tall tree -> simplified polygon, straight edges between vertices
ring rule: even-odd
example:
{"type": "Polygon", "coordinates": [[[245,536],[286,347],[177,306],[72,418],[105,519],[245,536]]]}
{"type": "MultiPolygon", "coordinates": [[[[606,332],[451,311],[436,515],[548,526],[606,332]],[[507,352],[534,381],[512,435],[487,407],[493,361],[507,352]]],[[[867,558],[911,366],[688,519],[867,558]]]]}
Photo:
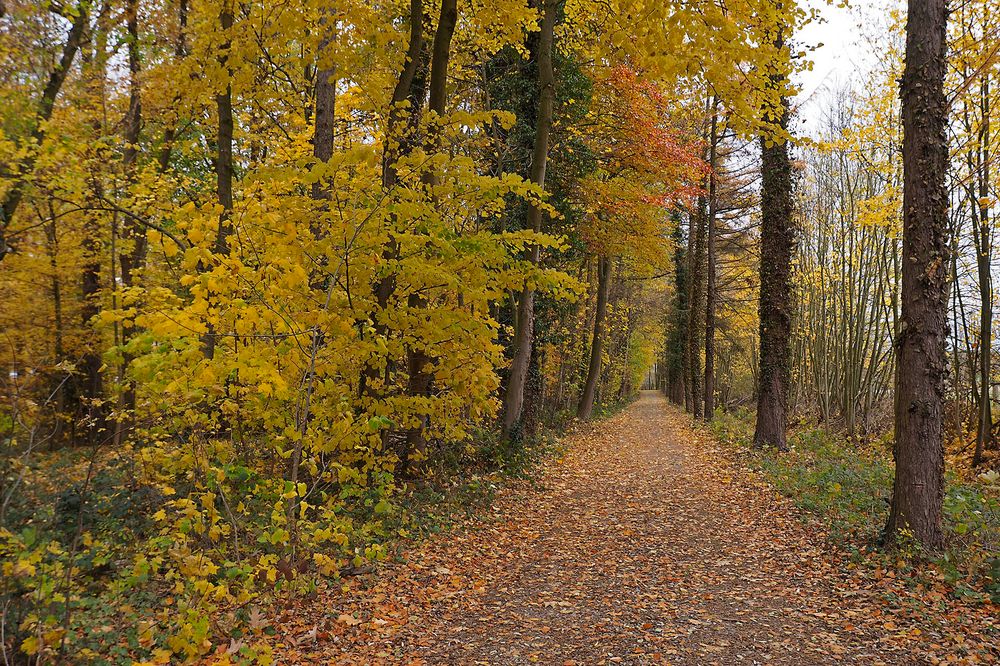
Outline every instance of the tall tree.
{"type": "MultiPolygon", "coordinates": [[[[329,63],[330,49],[335,39],[337,18],[328,11],[324,11],[320,20],[321,25],[324,31],[318,45],[314,89],[315,113],[313,139],[313,156],[319,162],[328,162],[334,153],[336,96],[337,79],[335,67],[329,63]]],[[[331,195],[328,182],[316,181],[312,187],[312,195],[314,199],[321,200],[329,199],[331,195]]],[[[314,229],[314,235],[318,238],[323,235],[321,229],[314,229]]]]}
{"type": "MultiPolygon", "coordinates": [[[[458,19],[457,0],[442,0],[438,22],[431,49],[428,107],[430,118],[426,141],[427,151],[433,155],[440,147],[440,124],[446,111],[448,72],[452,40],[458,19]]],[[[431,391],[433,375],[428,367],[432,359],[426,347],[410,343],[406,349],[408,378],[407,395],[414,397],[427,397],[431,391]]],[[[416,426],[409,429],[406,435],[406,450],[403,457],[403,470],[407,469],[409,458],[416,452],[422,452],[426,442],[425,437],[426,418],[420,417],[416,426]]],[[[410,311],[418,311],[426,306],[426,300],[419,291],[409,295],[407,304],[410,311]]],[[[439,181],[439,175],[432,169],[424,173],[422,181],[432,189],[439,181]]]]}
{"type": "MultiPolygon", "coordinates": [[[[389,195],[399,185],[398,161],[412,149],[416,120],[420,115],[424,99],[426,63],[423,19],[424,13],[422,0],[410,0],[408,17],[409,33],[405,58],[393,89],[385,130],[385,140],[382,158],[381,182],[382,190],[389,195]]],[[[373,328],[376,336],[385,337],[389,330],[384,318],[396,287],[396,277],[390,266],[397,258],[400,245],[391,231],[381,253],[383,263],[386,267],[372,286],[377,306],[373,328]]],[[[376,358],[369,358],[359,378],[359,395],[363,397],[377,397],[373,385],[377,380],[379,367],[376,358]]],[[[391,361],[386,359],[384,374],[386,384],[392,371],[391,361]]],[[[390,216],[390,223],[394,222],[394,216],[390,216]]]]}
{"type": "Polygon", "coordinates": [[[604,349],[604,332],[608,306],[612,265],[610,258],[601,255],[597,260],[598,283],[597,290],[597,299],[594,320],[593,334],[590,349],[588,368],[583,391],[577,410],[577,416],[582,419],[589,419],[592,413],[601,372],[604,349]]]}
{"type": "MultiPolygon", "coordinates": [[[[103,361],[98,337],[91,329],[101,310],[102,226],[102,203],[105,197],[104,181],[96,169],[87,176],[92,211],[86,216],[82,246],[85,259],[82,266],[80,286],[81,299],[80,322],[82,329],[88,332],[88,342],[79,362],[82,374],[79,395],[84,416],[85,441],[90,444],[99,444],[106,434],[108,413],[104,400],[103,361]]],[[[104,130],[101,107],[106,91],[108,76],[108,59],[107,50],[109,5],[103,5],[92,25],[88,24],[84,34],[84,50],[81,56],[84,82],[89,98],[90,126],[94,137],[100,136],[104,130]]],[[[100,162],[104,156],[98,146],[91,155],[95,162],[100,162]]]]}
{"type": "MultiPolygon", "coordinates": [[[[122,163],[127,183],[131,185],[136,181],[139,152],[139,142],[142,123],[141,88],[139,79],[141,66],[139,39],[139,0],[128,0],[126,7],[126,33],[128,37],[129,103],[125,118],[123,137],[124,145],[122,163]]],[[[145,229],[135,217],[125,216],[122,234],[123,246],[120,251],[118,262],[120,267],[121,287],[126,290],[133,286],[136,270],[140,268],[144,257],[145,229]]],[[[130,431],[135,405],[135,389],[126,376],[128,367],[133,359],[130,353],[126,352],[121,363],[119,380],[123,385],[120,401],[121,414],[119,418],[116,440],[120,441],[130,431]]],[[[122,345],[126,344],[131,336],[132,327],[122,327],[122,345]]]]}
{"type": "Polygon", "coordinates": [[[713,96],[711,122],[709,136],[709,175],[707,227],[706,266],[707,275],[706,284],[705,344],[704,377],[704,418],[709,420],[713,419],[715,407],[715,351],[716,311],[718,300],[717,249],[717,203],[718,135],[718,98],[713,96]]]}
{"type": "Polygon", "coordinates": [[[684,407],[687,381],[685,360],[687,347],[684,329],[686,320],[687,298],[687,272],[686,249],[683,243],[680,215],[675,212],[673,216],[674,226],[673,236],[674,246],[673,260],[674,272],[674,294],[669,315],[667,344],[664,362],[666,373],[666,385],[665,390],[669,398],[677,405],[684,407]]]}
{"type": "Polygon", "coordinates": [[[690,410],[695,417],[700,417],[703,405],[702,383],[701,342],[704,318],[702,309],[706,292],[704,281],[706,264],[705,255],[707,217],[707,201],[705,196],[699,196],[695,209],[690,215],[689,248],[687,345],[688,382],[691,401],[690,410]]]}
{"type": "MultiPolygon", "coordinates": [[[[787,135],[789,120],[788,100],[784,93],[785,75],[777,71],[770,76],[771,85],[781,96],[777,109],[765,111],[765,120],[778,129],[770,135],[760,137],[762,174],[759,321],[760,351],[756,422],[753,443],[755,447],[773,446],[783,451],[787,449],[787,419],[789,382],[792,296],[791,281],[792,258],[795,242],[795,231],[793,219],[792,172],[787,135]]],[[[783,51],[785,26],[778,26],[774,45],[779,53],[783,51]]]]}
{"type": "MultiPolygon", "coordinates": [[[[538,111],[536,116],[535,133],[529,179],[533,183],[544,189],[550,136],[553,122],[555,95],[555,82],[553,62],[554,38],[558,7],[556,0],[543,0],[541,28],[538,43],[538,111]]],[[[503,438],[509,438],[521,416],[534,336],[535,289],[528,283],[521,291],[517,304],[516,327],[513,358],[511,362],[508,383],[504,396],[501,425],[503,438]]],[[[542,207],[533,201],[528,205],[527,228],[537,232],[541,230],[542,207]]],[[[540,258],[540,247],[534,244],[530,249],[529,259],[532,264],[538,265],[540,258]]]]}
{"type": "Polygon", "coordinates": [[[972,232],[976,256],[977,278],[980,301],[979,341],[978,350],[980,389],[978,396],[976,439],[972,465],[982,465],[985,448],[992,443],[992,398],[990,394],[992,357],[992,315],[993,299],[992,276],[992,252],[993,234],[990,215],[991,159],[990,111],[991,107],[989,73],[983,73],[980,79],[976,103],[979,112],[978,127],[974,127],[970,119],[970,99],[963,100],[965,130],[973,135],[965,155],[969,172],[966,182],[967,197],[970,207],[972,232]]]}
{"type": "Polygon", "coordinates": [[[945,93],[947,0],[908,0],[905,65],[900,87],[903,124],[903,256],[900,323],[897,337],[894,456],[896,464],[891,507],[886,529],[887,540],[894,541],[907,532],[925,547],[933,549],[942,545],[942,508],[944,491],[943,408],[947,362],[946,353],[949,247],[946,176],[948,165],[948,147],[945,133],[948,109],[945,93]]]}
{"type": "MultiPolygon", "coordinates": [[[[223,0],[222,8],[219,15],[219,27],[224,36],[219,61],[225,76],[225,86],[215,96],[218,126],[215,165],[217,199],[222,209],[219,215],[213,252],[221,257],[229,252],[229,236],[232,231],[231,219],[233,207],[233,171],[234,167],[233,154],[234,130],[231,51],[232,47],[231,32],[234,21],[234,10],[232,0],[223,0]]],[[[217,342],[215,330],[210,325],[208,332],[203,336],[202,349],[205,358],[213,359],[217,342]]]]}

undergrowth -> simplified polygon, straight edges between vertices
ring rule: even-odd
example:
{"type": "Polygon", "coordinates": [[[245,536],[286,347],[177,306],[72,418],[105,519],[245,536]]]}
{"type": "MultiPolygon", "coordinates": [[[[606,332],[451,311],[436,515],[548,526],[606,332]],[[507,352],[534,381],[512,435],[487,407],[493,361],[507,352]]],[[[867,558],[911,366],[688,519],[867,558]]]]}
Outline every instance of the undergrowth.
{"type": "MultiPolygon", "coordinates": [[[[398,553],[405,544],[438,533],[485,511],[500,488],[514,480],[532,483],[537,464],[559,447],[557,437],[573,424],[573,419],[556,420],[534,439],[505,441],[494,431],[478,430],[467,442],[436,447],[413,478],[395,478],[389,471],[371,471],[362,483],[331,484],[320,491],[336,501],[336,513],[316,510],[303,499],[294,521],[286,506],[297,492],[243,464],[206,467],[197,475],[177,474],[155,483],[137,464],[133,452],[74,448],[37,452],[16,467],[0,468],[0,478],[18,483],[2,485],[2,522],[11,529],[0,528],[0,608],[3,614],[2,663],[162,664],[196,660],[211,653],[216,663],[271,663],[272,656],[263,635],[272,631],[261,610],[370,569],[379,561],[398,553]]],[[[617,412],[621,406],[599,410],[595,418],[617,412]]]]}

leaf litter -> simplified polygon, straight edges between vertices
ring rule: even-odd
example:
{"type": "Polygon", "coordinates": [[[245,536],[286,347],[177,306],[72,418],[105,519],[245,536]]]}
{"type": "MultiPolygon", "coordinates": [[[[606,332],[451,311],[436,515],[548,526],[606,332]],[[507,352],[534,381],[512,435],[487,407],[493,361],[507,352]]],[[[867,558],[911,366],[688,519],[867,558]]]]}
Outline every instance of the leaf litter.
{"type": "Polygon", "coordinates": [[[791,503],[760,478],[731,459],[720,445],[691,427],[690,418],[650,391],[641,400],[613,419],[580,429],[567,439],[565,456],[544,462],[535,483],[519,482],[503,489],[489,511],[454,530],[411,545],[398,560],[369,575],[354,577],[280,610],[275,620],[274,654],[282,664],[560,664],[564,666],[619,664],[860,664],[999,664],[997,606],[962,603],[937,590],[913,585],[890,571],[856,565],[801,520],[791,503]]]}

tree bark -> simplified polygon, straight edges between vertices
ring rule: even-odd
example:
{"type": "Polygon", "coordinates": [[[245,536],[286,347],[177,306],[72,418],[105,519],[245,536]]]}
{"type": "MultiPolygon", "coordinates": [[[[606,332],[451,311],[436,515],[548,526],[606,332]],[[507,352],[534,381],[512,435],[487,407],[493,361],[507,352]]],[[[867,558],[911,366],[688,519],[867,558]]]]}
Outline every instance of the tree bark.
{"type": "MultiPolygon", "coordinates": [[[[791,315],[792,308],[791,265],[795,242],[795,232],[793,220],[792,174],[788,142],[783,139],[772,140],[762,136],[761,246],[759,307],[760,345],[758,395],[755,431],[753,442],[755,447],[773,446],[782,451],[787,450],[787,410],[790,364],[791,315]]],[[[788,99],[782,97],[776,120],[781,130],[787,130],[789,122],[788,99]]],[[[775,87],[781,85],[781,77],[777,75],[771,78],[775,87]]],[[[777,43],[780,49],[784,39],[779,35],[777,43]]]]}
{"type": "Polygon", "coordinates": [[[578,419],[589,419],[592,414],[599,379],[601,372],[604,342],[604,333],[611,279],[611,262],[609,258],[602,256],[598,258],[598,276],[597,299],[588,371],[577,411],[578,419]]]}
{"type": "Polygon", "coordinates": [[[908,0],[905,65],[901,85],[903,129],[903,229],[901,315],[897,337],[894,456],[896,464],[892,500],[886,531],[887,541],[897,541],[905,532],[927,549],[938,549],[942,543],[942,508],[944,491],[943,406],[947,371],[946,354],[948,265],[949,255],[946,176],[949,162],[946,129],[948,109],[943,86],[946,68],[946,31],[947,9],[945,0],[908,0]]]}
{"type": "Polygon", "coordinates": [[[702,346],[701,335],[704,320],[701,308],[704,302],[705,290],[704,278],[705,266],[707,207],[706,197],[699,196],[697,205],[697,209],[690,217],[689,262],[689,287],[688,316],[686,324],[687,332],[687,357],[688,371],[687,380],[690,396],[690,411],[696,418],[700,418],[703,405],[701,351],[702,346]]]}
{"type": "MultiPolygon", "coordinates": [[[[328,12],[322,16],[320,21],[323,33],[318,46],[316,76],[314,87],[315,105],[315,113],[313,137],[313,156],[318,162],[327,163],[333,155],[335,132],[336,87],[337,83],[335,67],[324,64],[326,51],[333,42],[336,34],[336,18],[328,12]]],[[[321,179],[312,184],[312,198],[318,200],[328,200],[331,196],[328,181],[321,179]]],[[[312,231],[315,239],[325,237],[325,231],[314,223],[312,231]]]]}
{"type": "Polygon", "coordinates": [[[716,226],[717,192],[718,98],[714,97],[712,103],[712,113],[709,146],[709,180],[707,234],[707,269],[706,294],[705,343],[704,382],[704,419],[709,420],[713,419],[715,408],[715,346],[716,308],[718,299],[717,286],[716,247],[717,230],[716,226]]]}
{"type": "MultiPolygon", "coordinates": [[[[549,141],[554,112],[555,86],[553,63],[554,31],[557,15],[557,3],[553,0],[543,0],[543,13],[538,45],[538,112],[536,118],[535,137],[529,179],[533,183],[544,189],[549,141]]],[[[508,383],[503,402],[502,419],[502,438],[509,439],[521,416],[534,336],[534,289],[525,285],[518,301],[514,353],[511,364],[508,383]]],[[[537,232],[541,230],[542,209],[537,205],[531,202],[528,207],[527,227],[537,232]]],[[[530,249],[529,262],[538,266],[540,259],[540,247],[534,246],[530,249]]]]}
{"type": "Polygon", "coordinates": [[[525,390],[525,403],[523,413],[522,439],[526,441],[536,441],[541,430],[543,414],[543,403],[545,387],[544,378],[541,368],[542,360],[537,338],[532,344],[532,350],[525,390]]]}

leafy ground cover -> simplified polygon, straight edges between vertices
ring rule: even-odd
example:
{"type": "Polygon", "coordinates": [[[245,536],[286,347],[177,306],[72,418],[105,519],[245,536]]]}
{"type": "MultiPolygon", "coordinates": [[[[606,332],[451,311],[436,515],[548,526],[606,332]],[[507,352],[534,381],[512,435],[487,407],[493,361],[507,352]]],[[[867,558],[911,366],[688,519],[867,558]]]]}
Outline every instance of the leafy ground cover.
{"type": "Polygon", "coordinates": [[[638,403],[604,423],[582,429],[565,440],[565,452],[544,461],[535,480],[500,486],[490,510],[471,517],[458,528],[410,544],[377,570],[316,591],[316,596],[278,609],[264,620],[275,631],[269,642],[275,655],[287,664],[419,664],[452,663],[517,664],[728,664],[746,663],[825,664],[991,663],[1000,657],[995,607],[987,597],[955,595],[942,574],[933,583],[921,582],[892,563],[853,557],[822,530],[805,528],[813,514],[799,509],[769,479],[767,471],[750,469],[734,447],[691,427],[688,418],[648,391],[638,403]]]}
{"type": "MultiPolygon", "coordinates": [[[[880,547],[892,485],[891,439],[886,438],[852,441],[846,436],[817,427],[800,427],[790,439],[791,451],[783,454],[773,451],[752,452],[749,445],[753,432],[753,415],[746,411],[718,414],[709,428],[720,441],[729,445],[743,463],[759,471],[813,523],[819,523],[832,543],[845,549],[858,560],[885,565],[893,561],[895,569],[917,581],[944,581],[950,596],[974,602],[1000,602],[1000,475],[993,471],[960,476],[951,470],[948,475],[944,513],[947,543],[942,553],[921,553],[910,543],[887,554],[880,547]]],[[[969,469],[967,464],[955,464],[952,469],[969,469]]]]}

